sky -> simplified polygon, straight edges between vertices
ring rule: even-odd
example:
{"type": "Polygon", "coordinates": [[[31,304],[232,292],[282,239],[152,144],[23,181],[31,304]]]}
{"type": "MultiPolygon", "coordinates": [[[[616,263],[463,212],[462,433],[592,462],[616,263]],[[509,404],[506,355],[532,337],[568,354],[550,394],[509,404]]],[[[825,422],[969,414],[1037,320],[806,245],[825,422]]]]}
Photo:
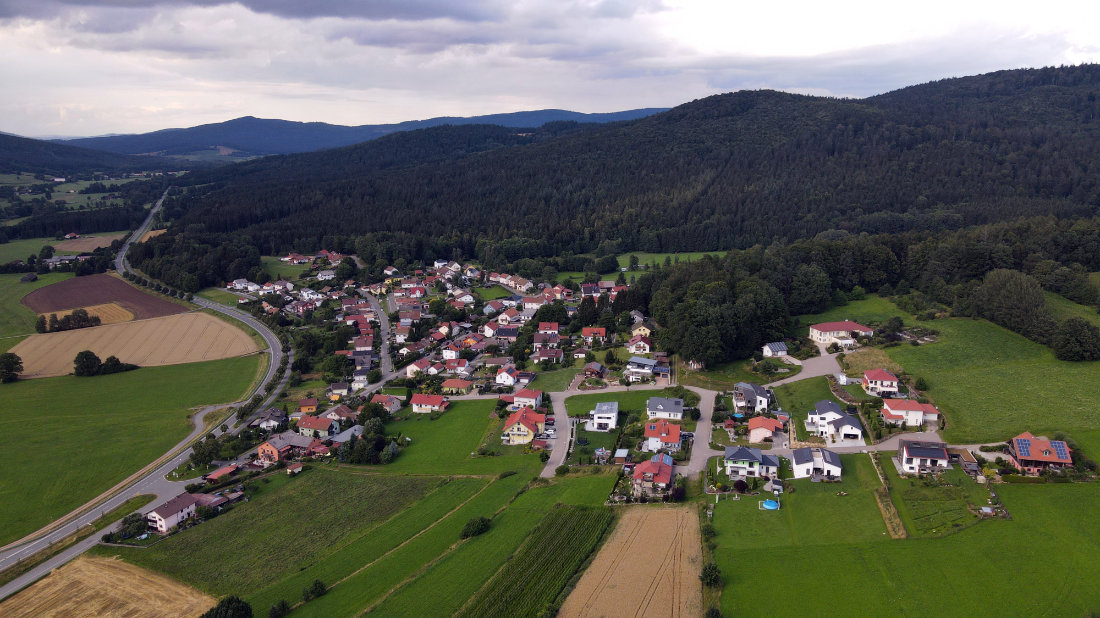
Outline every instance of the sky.
{"type": "Polygon", "coordinates": [[[245,0],[0,0],[0,131],[30,136],[86,136],[192,126],[246,116],[355,125],[551,108],[590,112],[672,106],[716,93],[765,88],[825,96],[862,97],[928,81],[1005,69],[1100,62],[1100,2],[931,0],[916,4],[855,0],[766,2],[671,0],[245,0]]]}

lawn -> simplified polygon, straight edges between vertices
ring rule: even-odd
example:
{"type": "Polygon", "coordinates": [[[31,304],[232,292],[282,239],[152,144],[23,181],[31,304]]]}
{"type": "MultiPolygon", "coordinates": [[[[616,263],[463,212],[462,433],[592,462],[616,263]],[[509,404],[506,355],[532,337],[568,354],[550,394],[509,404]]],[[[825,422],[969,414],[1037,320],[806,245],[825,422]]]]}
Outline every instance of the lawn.
{"type": "Polygon", "coordinates": [[[817,401],[826,400],[836,401],[831,392],[826,377],[818,377],[797,381],[779,386],[774,389],[777,402],[781,409],[791,414],[791,424],[795,427],[797,439],[805,440],[807,436],[804,423],[810,410],[814,410],[814,405],[817,401]]]}
{"type": "Polygon", "coordinates": [[[576,375],[582,370],[584,365],[583,361],[577,360],[575,366],[566,368],[537,373],[536,378],[530,387],[546,392],[556,392],[565,391],[576,375]]]}
{"type": "Polygon", "coordinates": [[[873,501],[861,512],[862,520],[820,525],[819,517],[831,517],[827,510],[808,510],[807,535],[787,533],[799,528],[776,525],[763,529],[745,524],[748,520],[772,517],[778,519],[799,506],[799,490],[784,499],[784,509],[777,513],[757,512],[754,504],[720,502],[715,524],[719,528],[717,558],[724,573],[723,610],[726,615],[803,616],[807,610],[807,600],[837,616],[914,615],[977,615],[990,612],[991,599],[999,616],[1086,615],[1100,607],[1100,591],[1085,574],[1100,571],[1100,552],[1082,550],[1100,545],[1100,527],[1079,525],[1100,509],[1100,495],[1092,484],[1052,484],[1039,486],[999,486],[998,491],[1014,519],[986,521],[947,537],[889,541],[880,523],[872,534],[862,528],[870,524],[873,501]],[[1022,582],[1018,568],[976,568],[972,556],[1012,556],[1012,564],[1027,568],[1027,580],[1022,582]],[[746,602],[774,584],[776,572],[797,586],[797,594],[768,595],[767,602],[746,602]],[[925,576],[902,576],[916,564],[925,576]],[[753,568],[745,568],[746,549],[750,552],[753,568]],[[843,585],[825,573],[842,574],[843,585]]]}
{"type": "Polygon", "coordinates": [[[271,277],[277,280],[283,279],[293,281],[299,278],[310,269],[310,264],[300,264],[296,265],[280,261],[280,257],[266,256],[261,256],[261,266],[271,277]]]}
{"type": "MultiPolygon", "coordinates": [[[[577,437],[578,443],[565,462],[572,465],[580,463],[579,459],[583,457],[585,459],[584,463],[591,463],[589,460],[594,454],[597,448],[604,448],[610,451],[614,452],[619,435],[619,430],[607,432],[592,432],[586,431],[581,424],[577,431],[577,437]],[[587,439],[588,443],[583,446],[579,445],[580,438],[587,439]]],[[[564,435],[560,439],[567,439],[564,435]]]]}
{"type": "Polygon", "coordinates": [[[335,550],[366,536],[375,527],[400,512],[438,486],[442,479],[435,477],[399,477],[383,475],[366,476],[324,466],[315,467],[294,478],[278,474],[268,482],[282,484],[273,490],[264,492],[223,516],[168,538],[147,549],[113,549],[130,562],[170,575],[213,595],[238,594],[246,595],[259,590],[274,580],[281,579],[326,559],[335,550]]]}
{"type": "Polygon", "coordinates": [[[482,300],[486,302],[502,298],[506,298],[514,294],[498,284],[490,287],[483,287],[475,288],[474,291],[482,300]]]}
{"type": "Polygon", "coordinates": [[[260,355],[207,362],[148,368],[88,379],[69,376],[38,379],[0,385],[0,465],[0,520],[6,523],[0,535],[0,544],[15,540],[71,511],[159,457],[190,432],[190,407],[238,400],[256,377],[261,359],[260,355]]]}
{"type": "Polygon", "coordinates": [[[870,322],[882,323],[895,316],[900,317],[906,325],[910,325],[915,323],[914,319],[895,305],[890,300],[874,295],[868,295],[864,300],[852,301],[845,305],[831,308],[822,313],[817,314],[797,316],[798,324],[797,334],[801,336],[807,336],[810,324],[834,321],[852,320],[866,325],[870,322]]]}
{"type": "Polygon", "coordinates": [[[5,243],[0,243],[0,264],[5,264],[17,260],[22,260],[26,261],[31,254],[38,255],[41,249],[47,245],[56,245],[59,241],[53,238],[48,237],[38,238],[10,240],[5,243]]]}
{"type": "Polygon", "coordinates": [[[940,475],[941,484],[933,485],[931,481],[915,478],[900,478],[893,464],[884,458],[883,468],[890,485],[890,494],[902,521],[911,537],[927,537],[944,536],[978,523],[978,518],[967,510],[968,505],[985,506],[990,496],[989,490],[973,481],[960,469],[949,470],[940,475]]]}
{"type": "Polygon", "coordinates": [[[577,395],[567,398],[565,402],[568,415],[572,417],[587,416],[594,407],[597,402],[619,401],[619,413],[630,412],[639,412],[642,418],[645,418],[646,401],[651,397],[662,396],[659,390],[650,389],[648,390],[638,390],[577,395]]]}
{"type": "Polygon", "coordinates": [[[664,266],[666,257],[674,263],[696,261],[707,255],[711,255],[717,257],[722,257],[726,251],[713,251],[711,252],[656,253],[638,252],[620,254],[617,258],[620,268],[628,268],[631,255],[637,256],[640,266],[651,265],[649,266],[659,265],[664,266]]]}
{"type": "Polygon", "coordinates": [[[848,376],[862,378],[864,372],[874,369],[883,369],[893,372],[898,372],[902,370],[901,366],[890,358],[885,350],[873,347],[865,347],[844,355],[842,363],[848,376]]]}
{"type": "Polygon", "coordinates": [[[240,297],[229,292],[221,288],[211,287],[199,291],[195,295],[202,298],[225,305],[233,307],[237,306],[240,297]]]}
{"type": "Polygon", "coordinates": [[[72,273],[58,273],[41,274],[36,282],[24,283],[20,281],[22,274],[0,274],[0,351],[5,351],[22,339],[24,335],[34,334],[37,314],[20,302],[25,295],[37,289],[73,277],[72,273]]]}
{"type": "Polygon", "coordinates": [[[801,366],[783,364],[783,368],[790,370],[770,376],[753,372],[751,368],[752,364],[751,360],[738,360],[716,365],[703,371],[690,370],[682,363],[678,363],[677,369],[679,383],[688,386],[694,386],[717,391],[731,390],[737,382],[747,382],[759,384],[766,384],[778,379],[786,379],[798,374],[802,370],[801,366]]]}
{"type": "Polygon", "coordinates": [[[1073,317],[1081,318],[1097,326],[1100,326],[1100,314],[1093,308],[1075,303],[1055,293],[1049,292],[1045,292],[1046,302],[1048,308],[1056,321],[1060,321],[1073,317]]]}

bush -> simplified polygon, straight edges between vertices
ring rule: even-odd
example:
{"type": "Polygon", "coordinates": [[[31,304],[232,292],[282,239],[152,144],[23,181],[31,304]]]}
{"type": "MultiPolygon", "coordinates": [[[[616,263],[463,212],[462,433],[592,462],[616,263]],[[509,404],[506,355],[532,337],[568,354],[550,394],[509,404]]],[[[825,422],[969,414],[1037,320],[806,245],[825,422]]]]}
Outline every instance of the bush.
{"type": "Polygon", "coordinates": [[[558,466],[555,470],[555,474],[559,476],[565,475],[570,472],[570,466],[566,464],[563,464],[558,466]]]}
{"type": "Polygon", "coordinates": [[[716,528],[709,522],[702,525],[701,530],[701,535],[704,541],[709,541],[716,536],[716,528]]]}
{"type": "Polygon", "coordinates": [[[488,531],[490,526],[490,520],[485,517],[476,517],[470,519],[465,525],[461,533],[461,538],[465,539],[480,535],[488,531]]]}
{"type": "Polygon", "coordinates": [[[721,571],[715,562],[710,562],[704,565],[700,577],[700,579],[705,586],[712,587],[719,587],[722,582],[721,571]]]}
{"type": "Polygon", "coordinates": [[[706,618],[722,618],[722,614],[719,608],[712,607],[707,610],[706,615],[705,613],[706,618]]]}
{"type": "Polygon", "coordinates": [[[315,580],[311,585],[303,590],[303,600],[308,602],[313,599],[323,596],[327,591],[327,586],[320,580],[315,580]]]}
{"type": "Polygon", "coordinates": [[[225,598],[221,599],[215,607],[202,614],[202,618],[252,618],[253,612],[250,605],[235,595],[232,595],[225,598]]]}
{"type": "Polygon", "coordinates": [[[291,612],[291,608],[288,602],[284,599],[279,601],[270,608],[269,613],[269,618],[282,618],[291,612]]]}

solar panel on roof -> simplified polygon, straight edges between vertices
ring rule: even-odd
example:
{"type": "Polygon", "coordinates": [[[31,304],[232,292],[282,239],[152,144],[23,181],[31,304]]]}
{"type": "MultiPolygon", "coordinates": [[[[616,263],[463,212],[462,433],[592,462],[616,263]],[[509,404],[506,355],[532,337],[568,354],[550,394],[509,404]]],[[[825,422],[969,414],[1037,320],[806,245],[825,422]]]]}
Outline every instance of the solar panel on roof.
{"type": "Polygon", "coordinates": [[[1060,459],[1065,459],[1069,457],[1067,452],[1065,442],[1058,442],[1052,442],[1052,446],[1054,447],[1056,454],[1060,459]]]}
{"type": "Polygon", "coordinates": [[[1029,439],[1024,439],[1020,438],[1022,439],[1017,439],[1017,446],[1020,456],[1025,457],[1030,457],[1030,448],[1031,444],[1029,439]]]}

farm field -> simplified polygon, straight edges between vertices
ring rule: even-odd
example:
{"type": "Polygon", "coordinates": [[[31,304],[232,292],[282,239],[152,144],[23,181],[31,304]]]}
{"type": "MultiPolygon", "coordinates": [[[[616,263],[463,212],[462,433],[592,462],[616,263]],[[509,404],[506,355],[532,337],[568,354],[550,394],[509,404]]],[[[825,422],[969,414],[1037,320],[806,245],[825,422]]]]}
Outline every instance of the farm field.
{"type": "Polygon", "coordinates": [[[150,230],[143,234],[139,241],[140,242],[145,242],[152,238],[159,236],[167,232],[167,229],[153,229],[155,230],[150,230]]]}
{"type": "Polygon", "coordinates": [[[181,313],[187,310],[185,306],[148,294],[129,284],[120,278],[105,274],[97,274],[71,278],[65,281],[38,289],[23,298],[23,304],[36,313],[47,313],[113,302],[117,303],[133,313],[136,319],[160,317],[181,313]]]}
{"type": "Polygon", "coordinates": [[[0,613],[11,618],[37,618],[41,616],[68,616],[83,615],[109,618],[170,617],[196,617],[215,605],[215,599],[176,581],[122,561],[99,557],[82,556],[0,604],[0,613]]]}
{"type": "Polygon", "coordinates": [[[596,403],[601,402],[618,401],[620,413],[629,412],[639,412],[644,418],[647,399],[651,397],[662,396],[659,389],[650,389],[646,390],[637,390],[587,394],[568,397],[565,401],[568,415],[572,417],[585,416],[594,408],[596,403]]]}
{"type": "Polygon", "coordinates": [[[990,599],[996,599],[997,615],[1010,617],[1043,615],[1084,616],[1100,605],[1100,592],[1087,577],[1072,576],[1100,570],[1100,554],[1080,549],[1100,544],[1100,528],[1080,525],[1100,509],[1100,495],[1093,484],[1054,484],[1029,486],[1005,484],[996,489],[1014,519],[984,521],[949,536],[892,541],[885,535],[873,540],[862,534],[854,540],[847,535],[860,532],[856,525],[841,523],[844,535],[821,534],[816,509],[798,509],[809,535],[799,536],[796,542],[775,527],[746,526],[744,516],[782,518],[787,509],[795,510],[801,488],[785,498],[784,508],[778,512],[761,512],[743,502],[720,501],[715,516],[717,554],[725,580],[721,606],[725,615],[750,616],[805,616],[807,599],[837,616],[920,615],[976,615],[989,612],[990,599]],[[980,586],[974,584],[974,563],[961,557],[1011,555],[1017,564],[1044,565],[1030,571],[1026,585],[1022,585],[1016,569],[983,569],[980,586]],[[798,594],[769,595],[766,603],[746,602],[774,583],[774,573],[782,573],[798,586],[798,594]],[[916,563],[936,577],[899,577],[895,574],[916,563]],[[844,585],[838,586],[835,578],[821,576],[823,569],[843,575],[844,585]],[[747,570],[737,557],[751,556],[753,568],[747,570]]]}
{"type": "Polygon", "coordinates": [[[172,316],[44,334],[32,335],[11,349],[22,358],[25,369],[23,379],[66,375],[73,371],[73,359],[81,350],[92,350],[102,359],[114,355],[124,362],[147,367],[215,360],[252,354],[260,350],[249,334],[220,319],[204,313],[194,312],[172,316]]]}
{"type": "Polygon", "coordinates": [[[798,440],[805,440],[807,436],[804,423],[810,410],[814,409],[814,404],[818,401],[825,400],[836,401],[831,392],[826,377],[815,377],[778,386],[774,390],[777,402],[782,409],[791,414],[791,423],[795,428],[798,440]]]}
{"type": "Polygon", "coordinates": [[[0,478],[0,520],[6,524],[0,531],[0,545],[17,539],[62,516],[159,457],[190,432],[192,407],[236,401],[256,378],[261,358],[253,356],[201,363],[149,368],[92,378],[63,377],[21,381],[4,385],[0,392],[0,409],[6,411],[0,419],[0,478]]]}
{"type": "MultiPolygon", "coordinates": [[[[38,289],[72,278],[72,273],[49,273],[39,276],[37,281],[25,283],[19,281],[23,274],[0,274],[0,337],[7,338],[16,335],[26,335],[34,333],[37,314],[20,302],[24,296],[38,289]]],[[[0,348],[4,340],[0,339],[0,348]]]]}
{"type": "Polygon", "coordinates": [[[310,264],[305,264],[295,265],[280,261],[280,257],[270,256],[261,256],[261,266],[271,277],[277,280],[282,279],[294,281],[310,270],[310,264]]]}
{"type": "MultiPolygon", "coordinates": [[[[90,316],[96,316],[100,317],[102,325],[132,321],[135,317],[132,313],[116,303],[106,303],[102,304],[89,306],[84,308],[90,316]]],[[[71,314],[75,309],[40,314],[48,318],[51,315],[55,315],[59,319],[71,314]]]]}
{"type": "Polygon", "coordinates": [[[81,253],[90,252],[102,247],[109,247],[113,241],[123,239],[129,233],[125,232],[110,232],[112,233],[92,234],[73,239],[59,241],[54,246],[56,251],[71,253],[81,253]]]}
{"type": "Polygon", "coordinates": [[[845,368],[845,374],[851,377],[862,378],[864,372],[873,369],[885,369],[892,372],[897,372],[903,369],[899,364],[891,359],[885,350],[878,348],[868,347],[859,349],[845,355],[842,364],[845,368]]]}
{"type": "Polygon", "coordinates": [[[899,477],[895,467],[884,460],[883,468],[890,485],[890,494],[900,517],[910,536],[943,536],[954,533],[965,527],[978,523],[978,518],[967,510],[968,504],[984,506],[990,497],[989,491],[969,478],[962,470],[954,469],[943,473],[941,478],[952,485],[928,487],[918,479],[899,477]]]}
{"type": "Polygon", "coordinates": [[[701,585],[698,577],[702,567],[701,544],[696,506],[661,508],[641,506],[624,508],[620,519],[610,537],[597,554],[561,607],[561,616],[581,616],[631,617],[643,615],[682,616],[699,616],[703,614],[701,585]]]}

